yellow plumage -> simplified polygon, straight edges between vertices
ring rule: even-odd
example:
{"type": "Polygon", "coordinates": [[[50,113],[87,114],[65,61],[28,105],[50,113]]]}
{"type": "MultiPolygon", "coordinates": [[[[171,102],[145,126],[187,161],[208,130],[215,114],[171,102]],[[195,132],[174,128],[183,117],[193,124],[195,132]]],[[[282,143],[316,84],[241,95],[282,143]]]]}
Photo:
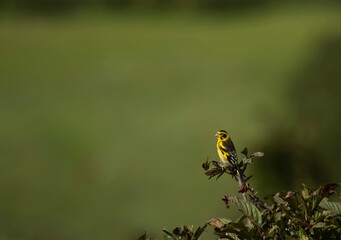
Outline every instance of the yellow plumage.
{"type": "Polygon", "coordinates": [[[235,165],[238,163],[237,154],[235,148],[231,139],[227,132],[224,130],[219,130],[216,135],[217,139],[217,148],[218,154],[222,162],[226,164],[228,163],[234,165],[235,165]]]}

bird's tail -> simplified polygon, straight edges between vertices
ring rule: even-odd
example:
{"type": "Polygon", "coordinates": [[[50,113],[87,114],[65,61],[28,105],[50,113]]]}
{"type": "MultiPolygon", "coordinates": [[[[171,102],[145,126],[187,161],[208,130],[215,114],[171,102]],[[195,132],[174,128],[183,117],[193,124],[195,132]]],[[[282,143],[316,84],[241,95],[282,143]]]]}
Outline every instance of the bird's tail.
{"type": "Polygon", "coordinates": [[[230,163],[231,165],[235,167],[238,175],[241,179],[245,179],[246,177],[242,171],[240,170],[237,157],[232,157],[230,163]]]}

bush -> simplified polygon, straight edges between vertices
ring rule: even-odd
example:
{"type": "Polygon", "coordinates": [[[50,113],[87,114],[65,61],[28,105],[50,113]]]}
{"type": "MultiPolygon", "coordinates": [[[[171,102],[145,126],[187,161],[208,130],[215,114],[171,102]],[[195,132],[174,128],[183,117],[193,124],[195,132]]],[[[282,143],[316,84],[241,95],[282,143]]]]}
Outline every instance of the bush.
{"type": "MultiPolygon", "coordinates": [[[[175,228],[173,231],[163,230],[164,235],[164,239],[175,240],[185,239],[188,240],[198,240],[208,226],[214,227],[214,233],[221,239],[284,239],[282,240],[299,239],[305,240],[312,239],[341,239],[341,202],[333,202],[328,199],[334,195],[338,195],[341,199],[341,194],[334,191],[341,183],[331,183],[321,185],[314,190],[310,189],[303,184],[301,191],[292,191],[280,192],[266,197],[262,200],[257,196],[257,192],[247,183],[250,178],[245,175],[245,171],[249,164],[252,164],[255,158],[263,156],[263,153],[257,152],[248,157],[247,149],[244,149],[243,154],[245,155],[244,159],[234,166],[230,165],[226,166],[217,161],[206,161],[203,165],[206,174],[210,179],[214,177],[218,178],[224,174],[229,174],[238,182],[239,186],[238,192],[242,194],[244,198],[240,198],[233,196],[224,196],[223,200],[228,210],[231,204],[236,207],[242,214],[239,219],[233,221],[227,218],[213,218],[197,228],[190,226],[183,226],[175,228]]],[[[145,232],[138,240],[145,240],[150,239],[145,232]]]]}

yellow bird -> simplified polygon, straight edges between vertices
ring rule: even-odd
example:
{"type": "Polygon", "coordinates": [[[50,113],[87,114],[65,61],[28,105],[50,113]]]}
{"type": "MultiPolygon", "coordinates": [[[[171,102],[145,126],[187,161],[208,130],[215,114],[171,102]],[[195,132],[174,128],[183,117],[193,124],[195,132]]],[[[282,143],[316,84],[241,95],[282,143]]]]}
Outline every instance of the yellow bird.
{"type": "Polygon", "coordinates": [[[236,166],[238,164],[238,160],[236,150],[232,141],[228,133],[224,130],[221,130],[217,132],[215,136],[217,137],[217,150],[220,158],[223,163],[228,163],[234,166],[236,166]]]}

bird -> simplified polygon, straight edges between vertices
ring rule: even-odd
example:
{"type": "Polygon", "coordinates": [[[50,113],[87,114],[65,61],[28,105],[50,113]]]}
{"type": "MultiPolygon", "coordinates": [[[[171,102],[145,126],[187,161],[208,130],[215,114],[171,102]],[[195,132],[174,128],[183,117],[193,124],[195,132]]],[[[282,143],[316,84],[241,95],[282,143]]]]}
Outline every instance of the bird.
{"type": "Polygon", "coordinates": [[[237,166],[238,164],[238,160],[236,150],[232,141],[228,133],[225,130],[221,130],[217,132],[215,136],[217,137],[217,150],[221,161],[226,164],[230,164],[233,166],[237,166]]]}
{"type": "Polygon", "coordinates": [[[229,135],[225,130],[221,130],[216,133],[217,141],[217,148],[218,154],[221,160],[224,164],[229,164],[234,168],[236,172],[235,176],[239,183],[239,191],[243,193],[243,197],[247,202],[247,198],[245,194],[245,193],[249,187],[248,183],[245,182],[246,177],[244,174],[244,172],[240,170],[240,168],[238,164],[238,159],[237,155],[236,150],[230,136],[229,135]]]}

